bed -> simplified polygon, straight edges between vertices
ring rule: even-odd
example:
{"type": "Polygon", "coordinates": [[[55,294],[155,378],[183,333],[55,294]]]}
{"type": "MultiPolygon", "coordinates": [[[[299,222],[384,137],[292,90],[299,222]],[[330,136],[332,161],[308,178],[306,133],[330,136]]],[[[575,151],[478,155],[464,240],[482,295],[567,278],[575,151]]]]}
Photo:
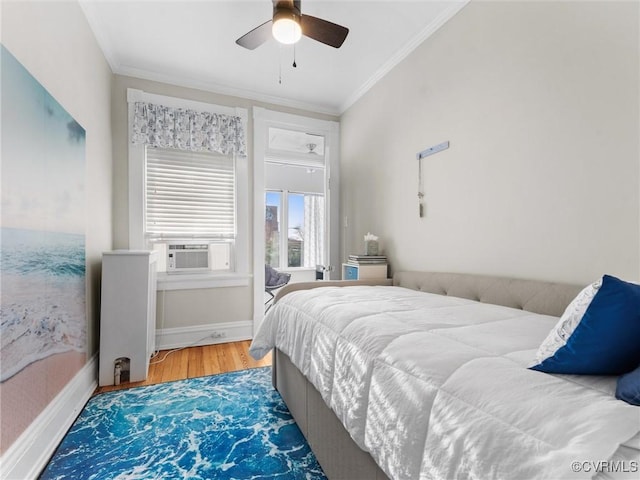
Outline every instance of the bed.
{"type": "Polygon", "coordinates": [[[250,351],[255,358],[274,350],[274,385],[283,397],[328,477],[333,480],[498,478],[638,478],[640,454],[640,409],[615,399],[616,376],[552,375],[528,369],[539,345],[583,287],[553,283],[473,275],[426,272],[398,272],[390,282],[318,282],[288,285],[280,293],[254,338],[250,351]]]}

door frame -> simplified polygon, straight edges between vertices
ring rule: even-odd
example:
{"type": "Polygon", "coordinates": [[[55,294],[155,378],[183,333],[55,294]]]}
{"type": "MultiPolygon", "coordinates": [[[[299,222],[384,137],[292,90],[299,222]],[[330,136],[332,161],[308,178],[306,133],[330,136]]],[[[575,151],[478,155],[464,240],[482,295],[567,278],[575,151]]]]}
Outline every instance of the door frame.
{"type": "Polygon", "coordinates": [[[340,274],[340,182],[339,170],[340,160],[340,122],[323,120],[270,110],[260,107],[253,107],[253,150],[254,154],[253,189],[254,200],[253,237],[253,283],[254,297],[253,330],[255,334],[264,317],[264,268],[265,246],[264,223],[265,200],[264,196],[265,186],[265,160],[268,144],[268,128],[273,127],[304,131],[325,136],[325,193],[326,211],[328,215],[327,230],[327,258],[333,269],[330,273],[330,279],[339,278],[340,274]]]}

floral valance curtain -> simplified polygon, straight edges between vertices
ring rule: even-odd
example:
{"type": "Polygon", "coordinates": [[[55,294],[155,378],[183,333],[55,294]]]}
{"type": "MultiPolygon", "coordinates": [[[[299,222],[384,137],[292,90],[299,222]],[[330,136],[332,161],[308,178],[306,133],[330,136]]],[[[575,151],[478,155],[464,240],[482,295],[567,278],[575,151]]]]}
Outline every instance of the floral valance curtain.
{"type": "Polygon", "coordinates": [[[243,123],[241,117],[169,107],[142,102],[136,102],[134,113],[132,143],[138,145],[142,144],[159,148],[171,148],[195,151],[207,151],[225,154],[246,155],[246,141],[243,123]]]}

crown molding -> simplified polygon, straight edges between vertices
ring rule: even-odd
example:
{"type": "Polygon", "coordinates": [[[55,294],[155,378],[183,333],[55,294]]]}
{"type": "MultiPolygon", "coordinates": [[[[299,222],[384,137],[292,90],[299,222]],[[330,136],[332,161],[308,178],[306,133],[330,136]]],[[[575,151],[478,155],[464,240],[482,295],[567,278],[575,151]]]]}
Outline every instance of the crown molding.
{"type": "Polygon", "coordinates": [[[214,93],[247,99],[269,104],[334,116],[339,116],[340,111],[335,107],[293,100],[283,97],[265,94],[254,90],[237,88],[211,82],[204,82],[179,76],[163,74],[120,64],[116,59],[115,55],[109,47],[109,43],[99,21],[90,5],[91,0],[78,0],[79,4],[102,52],[113,73],[120,75],[129,76],[145,80],[154,81],[187,88],[192,88],[214,93]]]}
{"type": "Polygon", "coordinates": [[[120,64],[111,49],[99,22],[90,6],[90,0],[79,0],[79,4],[100,47],[113,73],[187,88],[192,88],[218,94],[289,108],[339,117],[407,56],[468,4],[472,0],[461,0],[452,2],[450,6],[423,29],[379,69],[363,84],[350,95],[345,102],[338,106],[305,102],[274,95],[266,94],[255,90],[238,88],[213,82],[201,81],[175,75],[168,75],[120,64]]]}
{"type": "Polygon", "coordinates": [[[161,74],[131,67],[121,66],[116,68],[112,68],[115,74],[133,77],[140,79],[159,82],[181,87],[197,89],[213,93],[257,101],[263,103],[287,107],[312,112],[335,116],[339,116],[340,112],[337,108],[294,100],[267,94],[248,89],[244,89],[222,85],[213,82],[199,81],[188,78],[178,76],[161,74]]]}
{"type": "Polygon", "coordinates": [[[109,47],[109,43],[103,29],[100,28],[100,23],[89,4],[89,0],[78,0],[78,3],[86,18],[90,28],[108,64],[113,72],[114,72],[118,69],[119,65],[113,52],[109,47]]]}
{"type": "Polygon", "coordinates": [[[379,81],[396,66],[420,45],[467,5],[472,0],[462,0],[451,3],[451,6],[444,11],[422,30],[401,49],[375,72],[375,73],[342,104],[339,110],[339,115],[341,115],[375,85],[379,81]]]}

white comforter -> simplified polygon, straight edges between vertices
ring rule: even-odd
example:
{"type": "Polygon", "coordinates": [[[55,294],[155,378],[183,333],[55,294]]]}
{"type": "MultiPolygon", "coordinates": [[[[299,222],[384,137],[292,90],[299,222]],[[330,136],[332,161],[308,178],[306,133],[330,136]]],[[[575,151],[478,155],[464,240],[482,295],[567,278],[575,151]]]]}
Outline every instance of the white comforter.
{"type": "Polygon", "coordinates": [[[275,346],[286,354],[314,385],[360,447],[370,452],[375,461],[393,479],[529,479],[590,478],[598,472],[588,462],[608,461],[621,444],[640,432],[640,410],[614,398],[615,377],[557,376],[528,370],[537,348],[558,319],[500,306],[392,287],[323,287],[289,294],[271,308],[252,343],[250,354],[259,359],[275,346]]]}

